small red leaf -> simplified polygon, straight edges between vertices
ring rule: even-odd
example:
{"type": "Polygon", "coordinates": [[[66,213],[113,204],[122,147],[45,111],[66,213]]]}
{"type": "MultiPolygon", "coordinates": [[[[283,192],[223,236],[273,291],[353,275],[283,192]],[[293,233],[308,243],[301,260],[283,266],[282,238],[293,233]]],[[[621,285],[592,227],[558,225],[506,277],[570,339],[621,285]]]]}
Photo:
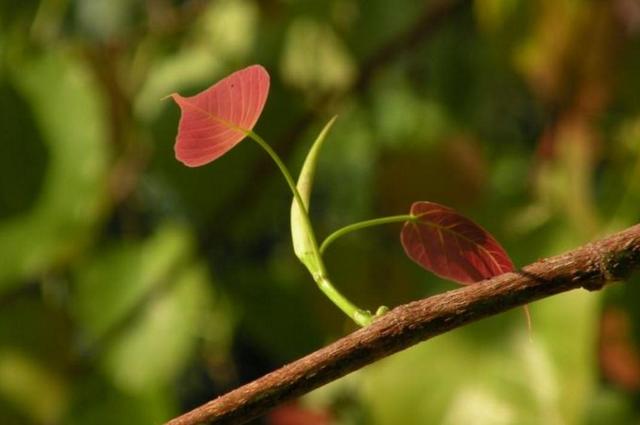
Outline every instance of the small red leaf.
{"type": "Polygon", "coordinates": [[[267,72],[261,65],[252,65],[230,75],[199,94],[189,97],[184,97],[176,93],[171,95],[182,111],[175,147],[176,159],[193,168],[211,162],[224,154],[247,136],[246,132],[252,130],[262,111],[268,95],[270,80],[267,72]]]}
{"type": "Polygon", "coordinates": [[[411,207],[411,215],[415,216],[415,221],[405,222],[401,234],[401,241],[405,251],[410,258],[423,267],[441,277],[463,284],[469,284],[514,270],[514,266],[506,252],[492,235],[479,226],[450,208],[431,202],[416,202],[411,207]]]}

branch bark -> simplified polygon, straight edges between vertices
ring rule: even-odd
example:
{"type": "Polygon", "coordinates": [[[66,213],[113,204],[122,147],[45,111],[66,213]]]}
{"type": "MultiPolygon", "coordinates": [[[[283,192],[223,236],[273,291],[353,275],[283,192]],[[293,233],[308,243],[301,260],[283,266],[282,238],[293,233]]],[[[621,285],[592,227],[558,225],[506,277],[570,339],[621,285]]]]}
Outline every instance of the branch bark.
{"type": "Polygon", "coordinates": [[[264,413],[280,403],[302,395],[378,360],[425,340],[480,319],[560,293],[579,288],[598,290],[609,283],[626,279],[640,268],[640,224],[639,224],[597,242],[588,244],[567,253],[538,261],[525,267],[520,271],[501,275],[478,284],[468,286],[397,307],[369,325],[309,355],[215,399],[181,416],[169,421],[166,425],[193,425],[203,423],[226,424],[242,424],[264,413]]]}

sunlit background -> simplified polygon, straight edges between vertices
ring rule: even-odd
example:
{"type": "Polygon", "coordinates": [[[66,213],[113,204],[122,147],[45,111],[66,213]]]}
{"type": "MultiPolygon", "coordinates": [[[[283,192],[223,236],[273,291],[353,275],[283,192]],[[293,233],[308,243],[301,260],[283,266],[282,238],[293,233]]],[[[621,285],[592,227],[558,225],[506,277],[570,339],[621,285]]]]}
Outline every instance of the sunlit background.
{"type": "MultiPolygon", "coordinates": [[[[289,229],[290,192],[269,157],[252,141],[244,141],[223,158],[201,169],[188,169],[175,160],[173,153],[179,110],[171,101],[161,99],[172,92],[193,95],[236,69],[258,62],[271,73],[272,89],[256,131],[269,141],[296,174],[315,135],[334,113],[340,116],[323,150],[312,200],[312,219],[321,238],[342,225],[379,216],[406,213],[414,200],[430,200],[452,206],[496,234],[519,267],[636,223],[640,218],[640,0],[534,0],[419,1],[415,0],[188,0],[1,0],[0,15],[0,424],[157,424],[354,331],[355,325],[323,296],[292,253],[289,229]]],[[[255,424],[284,425],[632,424],[640,422],[640,279],[595,293],[577,291],[532,304],[533,333],[529,339],[521,309],[456,330],[374,364],[275,411],[255,424]]],[[[405,257],[399,242],[399,224],[352,234],[331,246],[326,262],[337,286],[360,306],[396,305],[457,287],[424,271],[405,257]]]]}

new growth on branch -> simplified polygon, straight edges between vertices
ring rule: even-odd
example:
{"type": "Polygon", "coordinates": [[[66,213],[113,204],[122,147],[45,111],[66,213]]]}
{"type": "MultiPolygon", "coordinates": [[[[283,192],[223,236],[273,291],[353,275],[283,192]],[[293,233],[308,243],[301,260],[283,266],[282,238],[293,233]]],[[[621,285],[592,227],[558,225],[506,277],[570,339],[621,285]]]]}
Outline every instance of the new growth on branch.
{"type": "Polygon", "coordinates": [[[219,158],[248,136],[269,154],[281,172],[293,195],[291,210],[291,232],[294,252],[307,269],[319,288],[339,308],[360,326],[367,326],[376,318],[389,310],[386,306],[379,306],[375,313],[359,307],[343,295],[331,280],[323,259],[326,248],[339,237],[363,228],[391,223],[403,223],[400,237],[405,253],[416,263],[439,276],[461,284],[472,284],[514,270],[513,264],[505,250],[489,232],[452,209],[432,202],[418,201],[411,205],[409,214],[371,219],[349,225],[335,231],[319,245],[309,214],[309,206],[316,166],[321,148],[336,118],[332,118],[316,138],[305,160],[296,183],[287,167],[269,144],[253,131],[268,98],[270,76],[261,65],[252,65],[228,76],[202,92],[188,98],[177,94],[170,95],[182,110],[175,147],[176,158],[187,166],[194,167],[205,165],[219,158]]]}
{"type": "Polygon", "coordinates": [[[264,149],[277,165],[292,193],[291,230],[294,252],[320,288],[336,306],[363,328],[309,355],[170,421],[169,425],[193,425],[201,423],[240,424],[257,417],[276,405],[297,397],[373,362],[422,341],[475,321],[548,296],[578,288],[596,290],[611,282],[625,279],[640,267],[640,225],[562,255],[541,260],[517,271],[505,250],[489,232],[451,208],[428,201],[415,201],[407,214],[371,219],[348,225],[330,234],[319,244],[309,216],[309,204],[318,156],[336,117],[329,121],[311,147],[296,182],[276,152],[253,129],[266,103],[269,89],[269,75],[261,65],[253,65],[234,73],[195,96],[171,95],[182,110],[175,149],[177,159],[190,167],[202,166],[220,157],[247,137],[264,149]],[[359,229],[390,223],[403,223],[400,238],[405,253],[420,266],[444,278],[467,286],[390,309],[382,305],[373,313],[352,303],[334,285],[322,258],[326,250],[337,239],[359,229]]]}

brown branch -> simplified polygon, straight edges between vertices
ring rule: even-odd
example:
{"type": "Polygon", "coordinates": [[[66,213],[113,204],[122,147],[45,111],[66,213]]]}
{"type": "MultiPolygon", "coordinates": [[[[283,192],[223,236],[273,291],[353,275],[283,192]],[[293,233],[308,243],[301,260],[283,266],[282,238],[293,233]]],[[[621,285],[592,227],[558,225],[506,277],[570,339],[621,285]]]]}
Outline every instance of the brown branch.
{"type": "Polygon", "coordinates": [[[578,288],[598,290],[608,283],[626,279],[640,268],[640,223],[621,232],[561,255],[544,259],[524,267],[521,271],[502,275],[475,285],[468,286],[397,307],[371,324],[309,355],[207,403],[167,423],[167,425],[191,425],[203,423],[228,424],[241,424],[264,413],[273,407],[290,399],[300,396],[376,361],[427,339],[486,317],[556,294],[578,288]]]}

